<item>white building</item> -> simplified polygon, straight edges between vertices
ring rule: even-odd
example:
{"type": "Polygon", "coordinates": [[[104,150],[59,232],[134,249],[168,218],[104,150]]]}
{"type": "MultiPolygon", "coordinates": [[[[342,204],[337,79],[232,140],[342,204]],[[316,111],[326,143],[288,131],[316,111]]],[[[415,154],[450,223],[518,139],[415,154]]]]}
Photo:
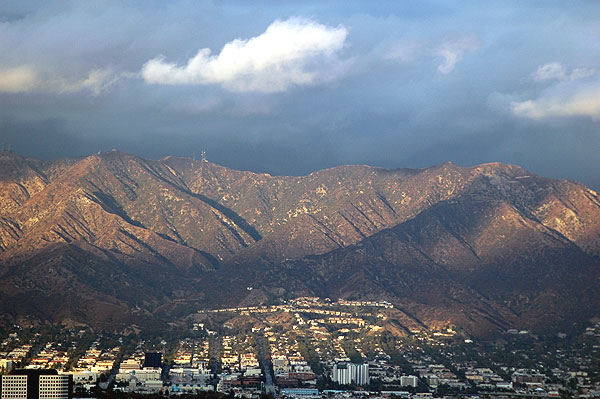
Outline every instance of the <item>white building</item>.
{"type": "Polygon", "coordinates": [[[365,385],[369,383],[369,368],[368,364],[358,364],[342,362],[335,364],[333,368],[332,377],[333,381],[343,385],[354,383],[358,385],[365,385]]]}
{"type": "Polygon", "coordinates": [[[400,382],[402,386],[406,386],[417,387],[418,385],[418,377],[411,375],[407,376],[401,376],[400,378],[400,382]]]}
{"type": "Polygon", "coordinates": [[[72,378],[68,375],[62,374],[64,375],[41,375],[39,378],[39,399],[52,399],[69,398],[72,382],[72,378]]]}
{"type": "Polygon", "coordinates": [[[71,375],[67,374],[58,374],[56,370],[26,369],[22,370],[18,370],[11,375],[3,375],[0,381],[0,399],[25,399],[29,398],[50,399],[68,399],[72,390],[73,380],[71,375]]]}
{"type": "Polygon", "coordinates": [[[1,398],[21,398],[26,399],[28,391],[27,382],[28,376],[24,375],[2,375],[1,392],[1,398]]]}

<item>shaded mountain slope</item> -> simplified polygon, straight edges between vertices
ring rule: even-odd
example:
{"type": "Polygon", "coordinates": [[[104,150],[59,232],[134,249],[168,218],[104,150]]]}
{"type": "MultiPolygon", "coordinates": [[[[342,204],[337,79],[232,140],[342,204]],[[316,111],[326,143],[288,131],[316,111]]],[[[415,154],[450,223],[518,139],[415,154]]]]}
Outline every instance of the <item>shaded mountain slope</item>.
{"type": "MultiPolygon", "coordinates": [[[[482,332],[507,327],[566,329],[595,315],[600,301],[600,261],[591,243],[597,242],[597,194],[578,184],[537,178],[523,174],[523,170],[503,165],[487,165],[473,169],[480,173],[460,195],[437,203],[424,210],[415,217],[363,240],[356,245],[320,256],[285,262],[280,264],[263,259],[252,265],[240,260],[229,267],[238,273],[237,279],[247,285],[260,288],[274,296],[314,295],[373,299],[388,298],[427,326],[436,326],[448,321],[482,332]],[[578,214],[575,226],[569,220],[556,223],[560,219],[536,218],[542,212],[549,214],[578,214]],[[570,239],[574,230],[580,233],[577,239],[570,239]]],[[[222,284],[231,284],[232,280],[224,277],[222,284]]],[[[236,295],[244,296],[243,286],[236,295]]]]}
{"type": "Polygon", "coordinates": [[[490,163],[466,169],[449,163],[428,168],[389,170],[364,166],[341,166],[298,177],[273,176],[233,170],[206,162],[170,157],[157,162],[114,151],[81,159],[43,162],[8,153],[0,153],[0,290],[4,320],[22,319],[79,322],[100,326],[123,323],[129,318],[152,324],[195,311],[197,307],[262,302],[300,295],[389,299],[399,307],[406,329],[454,323],[471,331],[489,331],[514,326],[558,328],[591,315],[599,304],[600,196],[581,184],[538,177],[516,166],[490,163]]]}

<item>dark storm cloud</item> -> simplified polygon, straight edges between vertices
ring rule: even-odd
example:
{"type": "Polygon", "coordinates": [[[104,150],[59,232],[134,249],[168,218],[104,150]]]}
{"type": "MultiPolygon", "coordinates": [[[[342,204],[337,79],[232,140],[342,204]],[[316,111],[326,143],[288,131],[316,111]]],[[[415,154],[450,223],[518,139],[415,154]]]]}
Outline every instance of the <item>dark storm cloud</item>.
{"type": "Polygon", "coordinates": [[[448,161],[464,165],[495,161],[519,164],[541,175],[579,180],[600,188],[599,126],[600,110],[600,29],[596,21],[600,6],[592,2],[575,2],[567,9],[562,3],[486,2],[378,2],[374,5],[361,2],[266,2],[230,3],[214,1],[134,2],[18,2],[2,2],[0,13],[0,139],[20,152],[43,158],[84,155],[114,148],[157,159],[167,155],[196,156],[205,148],[211,160],[233,167],[282,174],[300,174],[342,163],[363,163],[388,167],[421,167],[448,161]]]}

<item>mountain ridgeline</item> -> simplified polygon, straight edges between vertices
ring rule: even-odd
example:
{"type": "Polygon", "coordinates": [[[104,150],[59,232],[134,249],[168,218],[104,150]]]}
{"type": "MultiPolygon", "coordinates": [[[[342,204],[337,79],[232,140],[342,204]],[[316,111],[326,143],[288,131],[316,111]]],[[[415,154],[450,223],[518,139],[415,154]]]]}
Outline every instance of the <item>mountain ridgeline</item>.
{"type": "Polygon", "coordinates": [[[157,161],[113,151],[83,158],[42,161],[0,152],[0,322],[85,324],[100,328],[118,329],[128,325],[159,327],[203,308],[245,304],[261,304],[304,295],[354,299],[386,299],[395,305],[399,327],[405,330],[453,325],[479,336],[512,327],[544,331],[574,328],[597,313],[600,303],[600,195],[581,184],[538,177],[517,166],[495,163],[466,168],[448,163],[424,169],[384,169],[365,166],[341,166],[298,177],[273,176],[234,170],[207,162],[170,157],[157,161]]]}

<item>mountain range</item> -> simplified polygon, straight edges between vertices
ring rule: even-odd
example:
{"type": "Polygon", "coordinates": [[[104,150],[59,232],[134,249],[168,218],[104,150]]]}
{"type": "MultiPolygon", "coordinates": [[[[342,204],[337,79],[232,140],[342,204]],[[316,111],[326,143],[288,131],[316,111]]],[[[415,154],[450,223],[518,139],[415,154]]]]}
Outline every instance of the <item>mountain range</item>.
{"type": "Polygon", "coordinates": [[[7,152],[0,153],[0,322],[78,324],[115,330],[132,325],[159,328],[202,309],[244,304],[266,304],[300,296],[388,300],[395,305],[398,327],[407,330],[451,325],[480,336],[512,327],[541,331],[560,331],[575,328],[598,313],[600,302],[600,195],[579,183],[537,176],[517,166],[494,163],[465,168],[449,163],[422,169],[386,169],[357,165],[340,166],[301,176],[278,176],[234,170],[212,163],[173,157],[153,161],[113,150],[83,158],[42,161],[7,152]]]}

